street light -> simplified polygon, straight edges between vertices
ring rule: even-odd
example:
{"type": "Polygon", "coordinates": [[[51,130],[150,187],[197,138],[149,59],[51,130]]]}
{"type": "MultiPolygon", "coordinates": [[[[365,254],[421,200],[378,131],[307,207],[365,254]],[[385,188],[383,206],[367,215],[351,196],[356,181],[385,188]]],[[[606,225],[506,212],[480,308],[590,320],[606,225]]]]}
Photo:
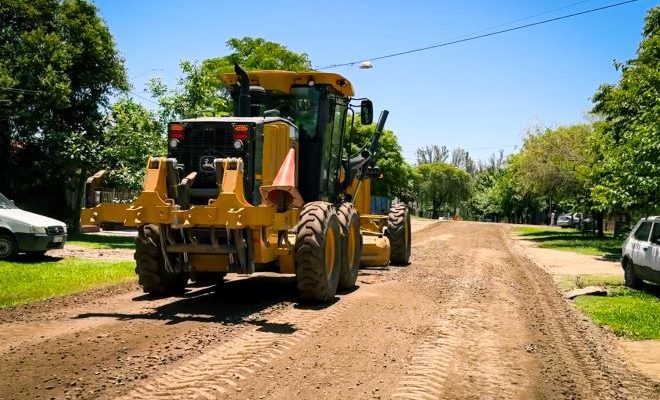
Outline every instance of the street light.
{"type": "Polygon", "coordinates": [[[360,69],[369,69],[373,68],[373,64],[369,61],[364,61],[360,63],[359,66],[360,69]]]}

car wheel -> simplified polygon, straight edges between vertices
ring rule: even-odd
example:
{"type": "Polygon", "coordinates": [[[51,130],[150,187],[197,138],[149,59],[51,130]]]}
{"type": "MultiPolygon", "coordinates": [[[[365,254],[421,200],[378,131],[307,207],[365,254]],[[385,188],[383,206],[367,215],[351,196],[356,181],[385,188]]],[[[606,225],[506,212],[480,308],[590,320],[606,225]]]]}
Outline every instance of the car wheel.
{"type": "Polygon", "coordinates": [[[631,288],[640,288],[640,279],[635,276],[634,271],[633,264],[630,259],[626,259],[624,265],[624,279],[625,285],[631,288]]]}
{"type": "Polygon", "coordinates": [[[18,253],[18,247],[12,235],[8,233],[4,232],[0,232],[0,259],[7,259],[15,257],[18,253]]]}

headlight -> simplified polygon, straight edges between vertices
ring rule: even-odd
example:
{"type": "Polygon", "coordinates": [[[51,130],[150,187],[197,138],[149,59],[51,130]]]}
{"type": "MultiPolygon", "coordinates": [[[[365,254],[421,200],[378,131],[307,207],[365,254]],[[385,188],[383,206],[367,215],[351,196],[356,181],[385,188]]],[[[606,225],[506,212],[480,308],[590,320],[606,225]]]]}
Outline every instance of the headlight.
{"type": "Polygon", "coordinates": [[[46,234],[46,228],[44,227],[31,226],[31,233],[36,234],[46,234]]]}
{"type": "Polygon", "coordinates": [[[64,225],[63,227],[63,231],[66,235],[67,231],[67,225],[64,225]]]}

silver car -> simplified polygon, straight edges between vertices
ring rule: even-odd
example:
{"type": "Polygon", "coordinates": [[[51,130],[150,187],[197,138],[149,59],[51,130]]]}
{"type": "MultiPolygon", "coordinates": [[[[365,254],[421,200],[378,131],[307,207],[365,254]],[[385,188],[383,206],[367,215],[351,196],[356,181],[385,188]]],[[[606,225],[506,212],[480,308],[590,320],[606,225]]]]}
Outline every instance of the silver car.
{"type": "Polygon", "coordinates": [[[624,243],[622,247],[622,265],[624,272],[625,284],[631,288],[639,287],[640,282],[644,280],[655,283],[660,284],[660,216],[653,216],[651,217],[643,218],[637,223],[624,243]]]}

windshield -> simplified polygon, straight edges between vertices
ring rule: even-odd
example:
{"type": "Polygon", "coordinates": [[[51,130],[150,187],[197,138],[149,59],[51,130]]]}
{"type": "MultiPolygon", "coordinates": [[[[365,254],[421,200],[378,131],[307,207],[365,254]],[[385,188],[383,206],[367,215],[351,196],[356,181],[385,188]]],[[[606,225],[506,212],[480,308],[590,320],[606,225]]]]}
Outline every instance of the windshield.
{"type": "Polygon", "coordinates": [[[285,94],[269,93],[264,100],[264,106],[265,110],[278,110],[283,118],[291,118],[300,130],[300,135],[309,138],[314,138],[317,133],[317,128],[319,97],[319,93],[316,88],[304,86],[291,88],[290,94],[285,94]]]}
{"type": "Polygon", "coordinates": [[[17,208],[14,204],[3,195],[0,192],[0,209],[13,209],[17,208]]]}

